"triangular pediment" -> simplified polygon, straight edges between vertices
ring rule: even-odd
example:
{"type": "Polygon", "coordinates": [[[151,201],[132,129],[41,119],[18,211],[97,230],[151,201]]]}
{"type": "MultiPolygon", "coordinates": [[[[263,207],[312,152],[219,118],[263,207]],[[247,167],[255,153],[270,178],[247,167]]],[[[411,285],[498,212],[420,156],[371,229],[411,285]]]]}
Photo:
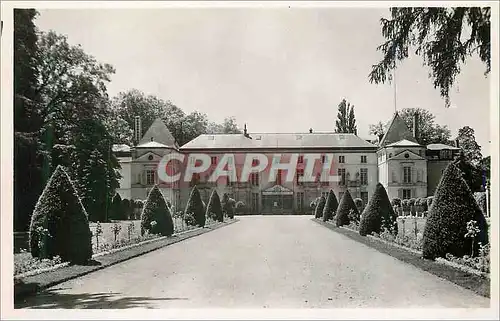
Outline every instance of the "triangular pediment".
{"type": "Polygon", "coordinates": [[[388,160],[425,160],[425,158],[409,150],[404,150],[391,158],[388,160]],[[407,155],[408,157],[405,156],[407,155]]]}
{"type": "Polygon", "coordinates": [[[267,189],[262,192],[263,195],[293,195],[293,191],[281,185],[275,185],[267,189]]]}
{"type": "Polygon", "coordinates": [[[142,162],[159,162],[162,158],[162,156],[152,152],[148,152],[144,154],[135,159],[135,161],[142,162]]]}

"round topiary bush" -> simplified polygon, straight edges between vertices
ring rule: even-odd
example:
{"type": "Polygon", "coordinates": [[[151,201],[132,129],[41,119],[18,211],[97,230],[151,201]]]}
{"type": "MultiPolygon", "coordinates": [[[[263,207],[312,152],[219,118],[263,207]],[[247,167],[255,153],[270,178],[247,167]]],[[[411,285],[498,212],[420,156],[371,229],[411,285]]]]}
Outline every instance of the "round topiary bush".
{"type": "Polygon", "coordinates": [[[321,218],[323,215],[323,211],[326,203],[326,199],[324,196],[320,196],[322,197],[319,197],[319,201],[317,203],[315,210],[315,218],[321,218]]]}
{"type": "Polygon", "coordinates": [[[156,184],[151,190],[144,205],[141,216],[141,235],[144,235],[147,231],[151,234],[159,234],[163,236],[171,236],[174,231],[173,219],[164,197],[156,184]]]}
{"type": "Polygon", "coordinates": [[[325,221],[332,220],[336,211],[338,207],[338,202],[336,197],[332,189],[330,189],[328,196],[326,200],[325,206],[323,210],[323,221],[325,221]]]}
{"type": "Polygon", "coordinates": [[[125,219],[125,215],[122,202],[122,199],[119,193],[116,193],[112,200],[111,205],[109,216],[112,220],[123,220],[125,219]]]}
{"type": "Polygon", "coordinates": [[[40,258],[52,258],[59,255],[63,261],[78,264],[84,264],[91,260],[92,254],[92,235],[89,227],[88,216],[76,191],[68,175],[62,167],[58,166],[55,170],[44,189],[34,209],[31,219],[31,223],[29,233],[29,243],[32,256],[40,258]]]}
{"type": "Polygon", "coordinates": [[[235,205],[235,212],[239,214],[243,214],[247,211],[246,204],[242,201],[237,201],[235,205]]]}
{"type": "Polygon", "coordinates": [[[428,214],[423,235],[423,257],[429,259],[434,259],[438,257],[444,257],[448,253],[458,257],[461,257],[465,255],[478,254],[478,241],[484,245],[488,243],[487,226],[486,220],[473,195],[469,187],[463,178],[461,172],[454,164],[450,164],[445,170],[442,176],[435,193],[432,205],[428,214]],[[468,232],[466,224],[471,221],[476,221],[480,232],[473,240],[465,236],[468,232]],[[470,253],[472,248],[474,248],[474,253],[470,253]]]}
{"type": "Polygon", "coordinates": [[[197,226],[202,227],[206,226],[205,225],[205,217],[204,204],[198,189],[195,185],[192,190],[188,201],[185,210],[185,214],[187,214],[191,213],[194,217],[197,223],[197,226]]]}
{"type": "Polygon", "coordinates": [[[394,198],[391,200],[391,204],[394,208],[394,206],[399,207],[403,206],[402,205],[402,202],[400,198],[394,198]]]}
{"type": "Polygon", "coordinates": [[[130,200],[126,199],[123,199],[122,202],[121,206],[123,210],[125,219],[131,219],[132,215],[132,209],[130,200]]]}
{"type": "Polygon", "coordinates": [[[345,225],[349,225],[352,220],[359,221],[359,213],[356,207],[349,190],[346,190],[343,196],[337,209],[335,219],[336,217],[336,226],[339,227],[345,225]]]}
{"type": "Polygon", "coordinates": [[[377,183],[375,191],[364,210],[361,216],[359,232],[361,236],[365,236],[374,232],[379,234],[382,230],[382,226],[397,234],[397,217],[393,210],[385,189],[381,183],[377,183]]]}
{"type": "Polygon", "coordinates": [[[208,205],[206,213],[206,216],[210,218],[215,221],[223,222],[223,214],[222,207],[219,196],[216,190],[214,189],[211,194],[208,205]]]}

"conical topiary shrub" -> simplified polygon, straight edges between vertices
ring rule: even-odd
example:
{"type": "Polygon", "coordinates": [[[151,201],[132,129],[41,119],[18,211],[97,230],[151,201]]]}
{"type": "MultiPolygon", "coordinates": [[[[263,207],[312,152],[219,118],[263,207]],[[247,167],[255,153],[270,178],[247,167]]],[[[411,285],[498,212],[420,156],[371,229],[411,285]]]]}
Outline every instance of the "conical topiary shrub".
{"type": "Polygon", "coordinates": [[[333,191],[334,190],[330,190],[328,196],[326,200],[325,206],[323,210],[323,221],[325,221],[332,220],[336,211],[338,207],[338,201],[333,191]]]}
{"type": "Polygon", "coordinates": [[[83,264],[88,262],[92,256],[92,235],[89,227],[88,216],[68,175],[62,167],[58,166],[45,187],[36,205],[31,219],[29,244],[32,256],[42,258],[51,258],[55,256],[60,256],[62,260],[78,264],[83,264]]]}
{"type": "Polygon", "coordinates": [[[351,219],[358,221],[359,213],[350,192],[347,189],[341,200],[337,210],[335,218],[336,218],[336,226],[341,226],[350,224],[351,219]],[[351,213],[354,215],[351,217],[351,213]]]}
{"type": "Polygon", "coordinates": [[[205,214],[203,202],[200,195],[199,191],[195,185],[192,190],[187,204],[185,210],[185,214],[191,214],[193,215],[196,222],[199,227],[204,227],[205,225],[205,214]]]}
{"type": "Polygon", "coordinates": [[[151,234],[159,234],[163,236],[171,236],[174,232],[173,219],[164,197],[156,184],[151,190],[143,207],[141,218],[141,235],[144,235],[147,230],[151,234]]]}
{"type": "Polygon", "coordinates": [[[323,196],[321,196],[317,202],[317,204],[315,210],[315,218],[320,218],[323,216],[323,212],[326,202],[326,198],[323,196]]]}
{"type": "Polygon", "coordinates": [[[468,185],[462,177],[462,173],[454,164],[450,164],[444,172],[435,193],[428,215],[423,235],[423,257],[429,259],[434,259],[437,257],[444,257],[448,253],[459,257],[478,253],[478,241],[484,245],[488,243],[487,226],[486,220],[473,195],[468,185]],[[476,221],[479,229],[479,233],[474,240],[474,253],[472,253],[473,243],[472,238],[465,237],[468,231],[467,224],[470,221],[476,221]]]}
{"type": "Polygon", "coordinates": [[[222,207],[219,196],[216,190],[214,189],[210,197],[209,202],[207,207],[206,216],[214,220],[221,222],[223,222],[223,216],[222,207]]]}
{"type": "Polygon", "coordinates": [[[123,206],[122,199],[119,193],[116,193],[112,200],[111,207],[110,218],[114,220],[123,220],[125,216],[123,206]]]}
{"type": "Polygon", "coordinates": [[[377,183],[375,191],[364,210],[361,216],[359,232],[361,236],[365,236],[374,232],[379,234],[382,230],[382,226],[397,234],[397,217],[392,207],[385,189],[381,183],[377,183]]]}

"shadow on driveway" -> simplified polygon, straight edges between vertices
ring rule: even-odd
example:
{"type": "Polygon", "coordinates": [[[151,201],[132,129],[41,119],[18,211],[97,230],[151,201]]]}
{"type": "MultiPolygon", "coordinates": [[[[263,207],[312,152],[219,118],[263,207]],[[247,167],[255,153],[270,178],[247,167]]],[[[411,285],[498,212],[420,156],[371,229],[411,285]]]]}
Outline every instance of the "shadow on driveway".
{"type": "Polygon", "coordinates": [[[94,309],[103,309],[110,308],[114,309],[139,308],[154,308],[154,301],[188,300],[188,298],[163,298],[141,297],[120,297],[120,293],[91,293],[67,294],[58,292],[66,289],[60,288],[53,290],[46,291],[39,293],[36,297],[31,297],[15,304],[16,309],[28,308],[39,309],[71,309],[75,308],[94,309]]]}

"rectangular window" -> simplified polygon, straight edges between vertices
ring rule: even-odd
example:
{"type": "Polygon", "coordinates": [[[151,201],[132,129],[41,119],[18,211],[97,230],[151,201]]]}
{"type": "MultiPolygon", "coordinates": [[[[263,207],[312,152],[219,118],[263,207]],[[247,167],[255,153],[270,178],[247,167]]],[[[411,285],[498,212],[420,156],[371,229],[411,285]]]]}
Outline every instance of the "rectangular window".
{"type": "Polygon", "coordinates": [[[340,180],[339,181],[339,185],[346,185],[346,170],[345,168],[341,168],[339,169],[338,170],[338,175],[340,180]]]}
{"type": "Polygon", "coordinates": [[[363,185],[368,185],[368,169],[366,168],[361,168],[360,171],[360,184],[363,185]]]}
{"type": "Polygon", "coordinates": [[[407,166],[404,166],[403,169],[403,182],[406,183],[410,183],[412,182],[411,167],[407,166]]]}
{"type": "Polygon", "coordinates": [[[155,183],[155,170],[146,170],[146,185],[154,185],[155,183]]]}
{"type": "Polygon", "coordinates": [[[361,192],[361,198],[363,202],[363,205],[366,207],[367,204],[369,199],[368,192],[361,192]]]}
{"type": "Polygon", "coordinates": [[[298,156],[298,163],[301,164],[303,163],[303,159],[304,160],[302,155],[298,156]]]}
{"type": "Polygon", "coordinates": [[[300,178],[304,176],[304,169],[297,169],[296,182],[297,185],[303,185],[303,182],[301,182],[300,178]]]}
{"type": "Polygon", "coordinates": [[[211,165],[216,165],[217,163],[217,157],[216,156],[212,156],[211,159],[211,165]]]}
{"type": "Polygon", "coordinates": [[[252,166],[254,167],[258,165],[258,159],[252,159],[252,166]]]}
{"type": "Polygon", "coordinates": [[[282,180],[282,171],[283,170],[279,169],[277,171],[276,179],[276,183],[277,185],[281,185],[282,181],[281,178],[282,180]]]}
{"type": "Polygon", "coordinates": [[[298,211],[302,211],[304,206],[304,192],[298,192],[296,196],[297,204],[297,209],[298,211]]]}
{"type": "Polygon", "coordinates": [[[366,155],[362,155],[361,158],[361,163],[367,163],[367,156],[366,155]]]}
{"type": "Polygon", "coordinates": [[[250,175],[251,181],[251,185],[254,186],[259,186],[259,173],[255,172],[256,173],[251,173],[250,175]]]}
{"type": "Polygon", "coordinates": [[[339,163],[345,163],[345,156],[341,155],[339,157],[339,163]]]}
{"type": "Polygon", "coordinates": [[[259,203],[258,205],[259,199],[259,193],[252,193],[252,210],[254,213],[258,213],[259,209],[259,203]]]}
{"type": "Polygon", "coordinates": [[[411,197],[411,189],[403,189],[402,192],[402,198],[405,199],[410,199],[411,197]]]}
{"type": "Polygon", "coordinates": [[[397,182],[396,175],[396,173],[393,169],[391,172],[391,178],[392,180],[390,181],[394,182],[397,182]]]}
{"type": "Polygon", "coordinates": [[[326,163],[326,155],[322,155],[321,158],[321,163],[324,163],[322,164],[326,163]]]}

